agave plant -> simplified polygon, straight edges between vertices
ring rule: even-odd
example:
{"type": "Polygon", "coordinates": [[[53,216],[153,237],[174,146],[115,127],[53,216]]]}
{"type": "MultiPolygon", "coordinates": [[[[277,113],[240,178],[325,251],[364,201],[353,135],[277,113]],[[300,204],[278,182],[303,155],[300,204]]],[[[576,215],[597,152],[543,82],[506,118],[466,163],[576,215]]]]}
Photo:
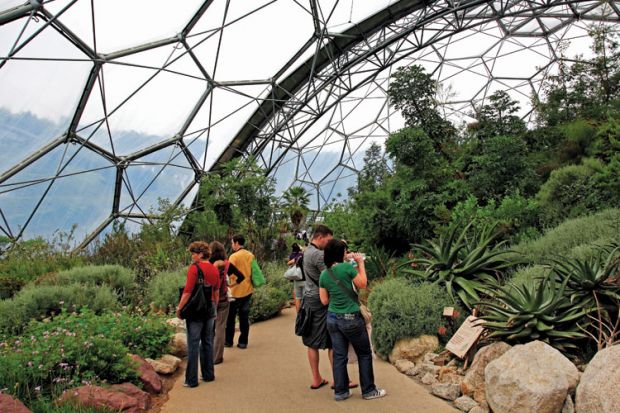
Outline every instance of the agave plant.
{"type": "Polygon", "coordinates": [[[502,271],[517,264],[514,259],[508,258],[510,251],[503,248],[504,242],[493,244],[498,234],[493,234],[494,225],[486,228],[478,235],[470,238],[467,237],[471,222],[457,236],[458,224],[451,228],[445,235],[440,237],[437,243],[429,241],[428,245],[412,244],[412,250],[421,253],[424,257],[411,260],[401,265],[407,269],[401,270],[405,273],[424,278],[429,281],[444,284],[453,301],[457,295],[464,305],[471,309],[474,302],[480,301],[481,294],[487,294],[490,287],[496,286],[502,271]],[[411,269],[411,264],[419,265],[420,269],[411,269]]]}
{"type": "Polygon", "coordinates": [[[366,258],[366,268],[369,279],[373,279],[382,278],[388,275],[393,269],[393,265],[395,253],[387,251],[382,248],[371,246],[368,252],[369,255],[366,258]]]}
{"type": "Polygon", "coordinates": [[[578,323],[588,311],[571,305],[564,294],[568,280],[567,279],[558,286],[554,277],[547,277],[539,282],[531,281],[518,285],[510,283],[496,290],[493,295],[493,299],[480,303],[485,328],[491,331],[490,337],[496,337],[508,342],[517,343],[535,340],[541,340],[564,352],[568,350],[577,348],[575,341],[586,337],[578,323]]]}

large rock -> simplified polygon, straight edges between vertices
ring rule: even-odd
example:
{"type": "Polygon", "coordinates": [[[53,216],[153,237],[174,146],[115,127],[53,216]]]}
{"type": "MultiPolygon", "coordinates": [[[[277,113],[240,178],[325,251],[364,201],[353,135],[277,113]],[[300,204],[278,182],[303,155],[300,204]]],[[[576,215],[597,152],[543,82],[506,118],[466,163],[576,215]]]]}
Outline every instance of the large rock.
{"type": "Polygon", "coordinates": [[[475,400],[474,400],[468,396],[462,396],[457,398],[454,402],[455,406],[460,410],[466,412],[470,412],[470,410],[475,409],[473,408],[479,407],[475,400]]]}
{"type": "Polygon", "coordinates": [[[562,409],[561,413],[575,413],[575,409],[573,401],[570,394],[568,394],[562,409]]]}
{"type": "Polygon", "coordinates": [[[182,333],[187,334],[186,323],[185,321],[178,318],[171,318],[166,321],[167,324],[173,326],[175,329],[175,333],[182,333]]]}
{"type": "Polygon", "coordinates": [[[512,347],[505,342],[496,342],[487,346],[480,348],[476,354],[470,367],[467,371],[461,385],[461,390],[463,394],[471,397],[477,402],[481,404],[486,404],[485,387],[484,381],[485,377],[484,371],[488,364],[501,356],[512,347]]]}
{"type": "Polygon", "coordinates": [[[397,360],[394,365],[398,371],[404,374],[410,375],[414,375],[412,374],[415,368],[415,364],[411,361],[402,359],[403,360],[397,360]]]}
{"type": "Polygon", "coordinates": [[[140,381],[142,382],[146,391],[150,393],[160,393],[162,389],[162,380],[150,364],[144,359],[136,355],[130,354],[130,356],[137,364],[137,369],[139,376],[140,381]]]}
{"type": "Polygon", "coordinates": [[[421,362],[426,354],[436,349],[439,344],[438,338],[435,336],[424,335],[414,338],[400,339],[393,348],[389,356],[389,360],[393,364],[398,360],[405,359],[413,362],[417,364],[421,362]]]}
{"type": "Polygon", "coordinates": [[[560,412],[564,404],[567,394],[575,388],[579,380],[579,372],[574,364],[572,363],[557,350],[540,341],[534,341],[524,345],[516,345],[497,359],[488,364],[485,370],[486,399],[491,409],[496,413],[556,413],[560,412]]]}
{"type": "Polygon", "coordinates": [[[576,393],[576,411],[580,413],[620,413],[620,346],[616,345],[605,349],[598,352],[590,362],[583,374],[576,393]]]}
{"type": "Polygon", "coordinates": [[[124,383],[124,384],[112,386],[108,388],[104,388],[97,386],[83,386],[65,391],[58,401],[59,404],[69,403],[83,408],[96,409],[101,409],[118,412],[129,413],[136,413],[144,411],[148,409],[150,405],[150,400],[149,395],[130,383],[124,383]]]}
{"type": "Polygon", "coordinates": [[[186,334],[182,333],[175,333],[170,343],[169,349],[170,353],[178,357],[185,357],[188,353],[187,338],[186,334]]]}
{"type": "Polygon", "coordinates": [[[452,401],[456,400],[460,395],[460,385],[456,384],[442,383],[436,383],[432,385],[431,390],[432,394],[441,398],[452,401]]]}
{"type": "Polygon", "coordinates": [[[5,413],[32,413],[20,400],[16,399],[9,395],[0,393],[0,412],[5,413]]]}
{"type": "Polygon", "coordinates": [[[162,374],[166,375],[174,373],[177,369],[181,362],[181,359],[172,355],[167,354],[163,356],[159,359],[155,360],[148,358],[145,359],[153,368],[158,374],[162,374]]]}

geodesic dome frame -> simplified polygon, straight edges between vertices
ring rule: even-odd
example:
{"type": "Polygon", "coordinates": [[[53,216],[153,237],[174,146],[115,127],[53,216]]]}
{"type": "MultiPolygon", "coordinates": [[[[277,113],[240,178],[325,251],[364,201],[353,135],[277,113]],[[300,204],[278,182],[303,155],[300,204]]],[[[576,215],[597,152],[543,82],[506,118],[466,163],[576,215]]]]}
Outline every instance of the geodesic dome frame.
{"type": "Polygon", "coordinates": [[[176,205],[191,203],[202,175],[235,156],[255,156],[277,178],[280,191],[295,184],[307,187],[313,195],[313,208],[318,210],[353,183],[362,163],[363,150],[372,142],[381,142],[404,123],[386,102],[390,72],[402,65],[421,64],[444,86],[453,86],[440,97],[445,114],[456,122],[466,121],[491,93],[502,88],[523,104],[523,117],[530,119],[529,98],[539,93],[543,79],[553,72],[559,59],[585,49],[588,25],[605,23],[617,25],[620,15],[616,2],[578,1],[407,1],[387,2],[321,1],[262,1],[251,5],[225,1],[202,1],[175,7],[176,15],[156,15],[165,22],[178,18],[182,23],[171,24],[170,36],[138,34],[136,21],[129,19],[125,27],[119,16],[130,15],[120,3],[117,15],[110,16],[105,3],[83,0],[34,1],[3,7],[16,1],[5,0],[0,7],[0,48],[0,86],[28,97],[22,105],[0,97],[0,141],[5,148],[0,173],[0,232],[10,238],[51,234],[55,228],[67,229],[76,221],[83,247],[117,220],[133,222],[156,218],[153,212],[158,197],[171,198],[176,205]],[[113,35],[116,30],[138,40],[123,48],[113,35]],[[41,83],[36,69],[53,72],[49,84],[41,83]],[[246,36],[229,44],[226,40],[242,34],[246,36]],[[275,17],[272,32],[264,26],[275,17]]]}

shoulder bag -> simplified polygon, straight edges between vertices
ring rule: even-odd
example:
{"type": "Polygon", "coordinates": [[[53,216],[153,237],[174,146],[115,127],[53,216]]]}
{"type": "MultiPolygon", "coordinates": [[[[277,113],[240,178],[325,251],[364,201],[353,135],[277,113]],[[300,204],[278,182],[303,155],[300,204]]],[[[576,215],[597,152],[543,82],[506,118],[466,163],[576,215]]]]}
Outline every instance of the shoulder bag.
{"type": "Polygon", "coordinates": [[[284,276],[285,279],[291,281],[300,281],[304,279],[303,272],[301,266],[302,261],[303,263],[303,255],[297,259],[295,263],[285,271],[284,276]]]}
{"type": "Polygon", "coordinates": [[[252,283],[255,288],[263,285],[267,283],[261,269],[260,268],[256,259],[255,258],[252,260],[251,267],[251,279],[252,283]]]}
{"type": "Polygon", "coordinates": [[[364,320],[366,324],[370,324],[372,320],[372,314],[366,305],[359,302],[359,298],[357,294],[352,291],[347,289],[343,284],[333,273],[332,269],[328,267],[328,274],[341,290],[354,302],[359,305],[361,315],[364,320]]]}
{"type": "MultiPolygon", "coordinates": [[[[199,265],[195,263],[198,275],[198,277],[193,289],[189,300],[184,307],[180,310],[181,319],[192,320],[201,320],[208,319],[212,312],[213,304],[211,299],[212,295],[212,286],[204,281],[204,274],[199,265]]],[[[179,288],[182,296],[183,288],[179,288]]]]}

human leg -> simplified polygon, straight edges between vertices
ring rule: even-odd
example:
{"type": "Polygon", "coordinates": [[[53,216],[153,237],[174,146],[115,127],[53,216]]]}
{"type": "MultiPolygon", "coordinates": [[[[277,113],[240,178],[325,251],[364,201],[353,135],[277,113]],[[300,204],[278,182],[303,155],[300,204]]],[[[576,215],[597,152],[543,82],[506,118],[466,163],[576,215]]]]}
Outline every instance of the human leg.
{"type": "Polygon", "coordinates": [[[212,381],[215,379],[214,368],[213,346],[214,334],[214,328],[216,308],[213,308],[212,316],[204,322],[201,332],[200,355],[200,359],[202,380],[207,381],[212,381]]]}
{"type": "Polygon", "coordinates": [[[311,388],[317,388],[321,387],[324,383],[324,378],[320,375],[319,366],[319,360],[320,358],[318,349],[308,347],[307,350],[308,360],[310,365],[312,376],[312,381],[311,388]]]}
{"type": "Polygon", "coordinates": [[[238,310],[238,300],[230,302],[229,311],[227,318],[225,336],[225,345],[229,347],[233,345],[234,336],[235,332],[235,328],[236,318],[238,310]]]}
{"type": "Polygon", "coordinates": [[[332,367],[334,382],[334,387],[336,398],[341,397],[349,393],[349,379],[347,369],[349,340],[342,332],[340,329],[340,323],[347,320],[340,319],[338,315],[333,313],[328,313],[327,320],[327,328],[330,335],[333,348],[333,358],[332,367]]]}
{"type": "Polygon", "coordinates": [[[226,328],[230,302],[219,302],[217,309],[217,314],[215,324],[214,349],[213,351],[214,355],[214,363],[217,364],[223,361],[224,344],[225,340],[226,328]]]}
{"type": "Polygon", "coordinates": [[[250,330],[249,318],[251,298],[251,294],[247,296],[236,300],[236,302],[240,302],[238,309],[239,313],[240,335],[238,341],[238,345],[241,349],[247,347],[249,336],[249,328],[250,330]]]}
{"type": "Polygon", "coordinates": [[[358,364],[362,395],[366,395],[372,393],[376,388],[374,381],[374,374],[372,362],[372,352],[368,335],[363,318],[360,315],[346,324],[342,330],[352,345],[358,358],[358,364]]]}
{"type": "Polygon", "coordinates": [[[190,387],[194,387],[198,385],[198,362],[200,347],[201,332],[203,325],[203,323],[199,321],[192,321],[186,320],[187,334],[188,356],[185,378],[185,383],[190,387]]]}

